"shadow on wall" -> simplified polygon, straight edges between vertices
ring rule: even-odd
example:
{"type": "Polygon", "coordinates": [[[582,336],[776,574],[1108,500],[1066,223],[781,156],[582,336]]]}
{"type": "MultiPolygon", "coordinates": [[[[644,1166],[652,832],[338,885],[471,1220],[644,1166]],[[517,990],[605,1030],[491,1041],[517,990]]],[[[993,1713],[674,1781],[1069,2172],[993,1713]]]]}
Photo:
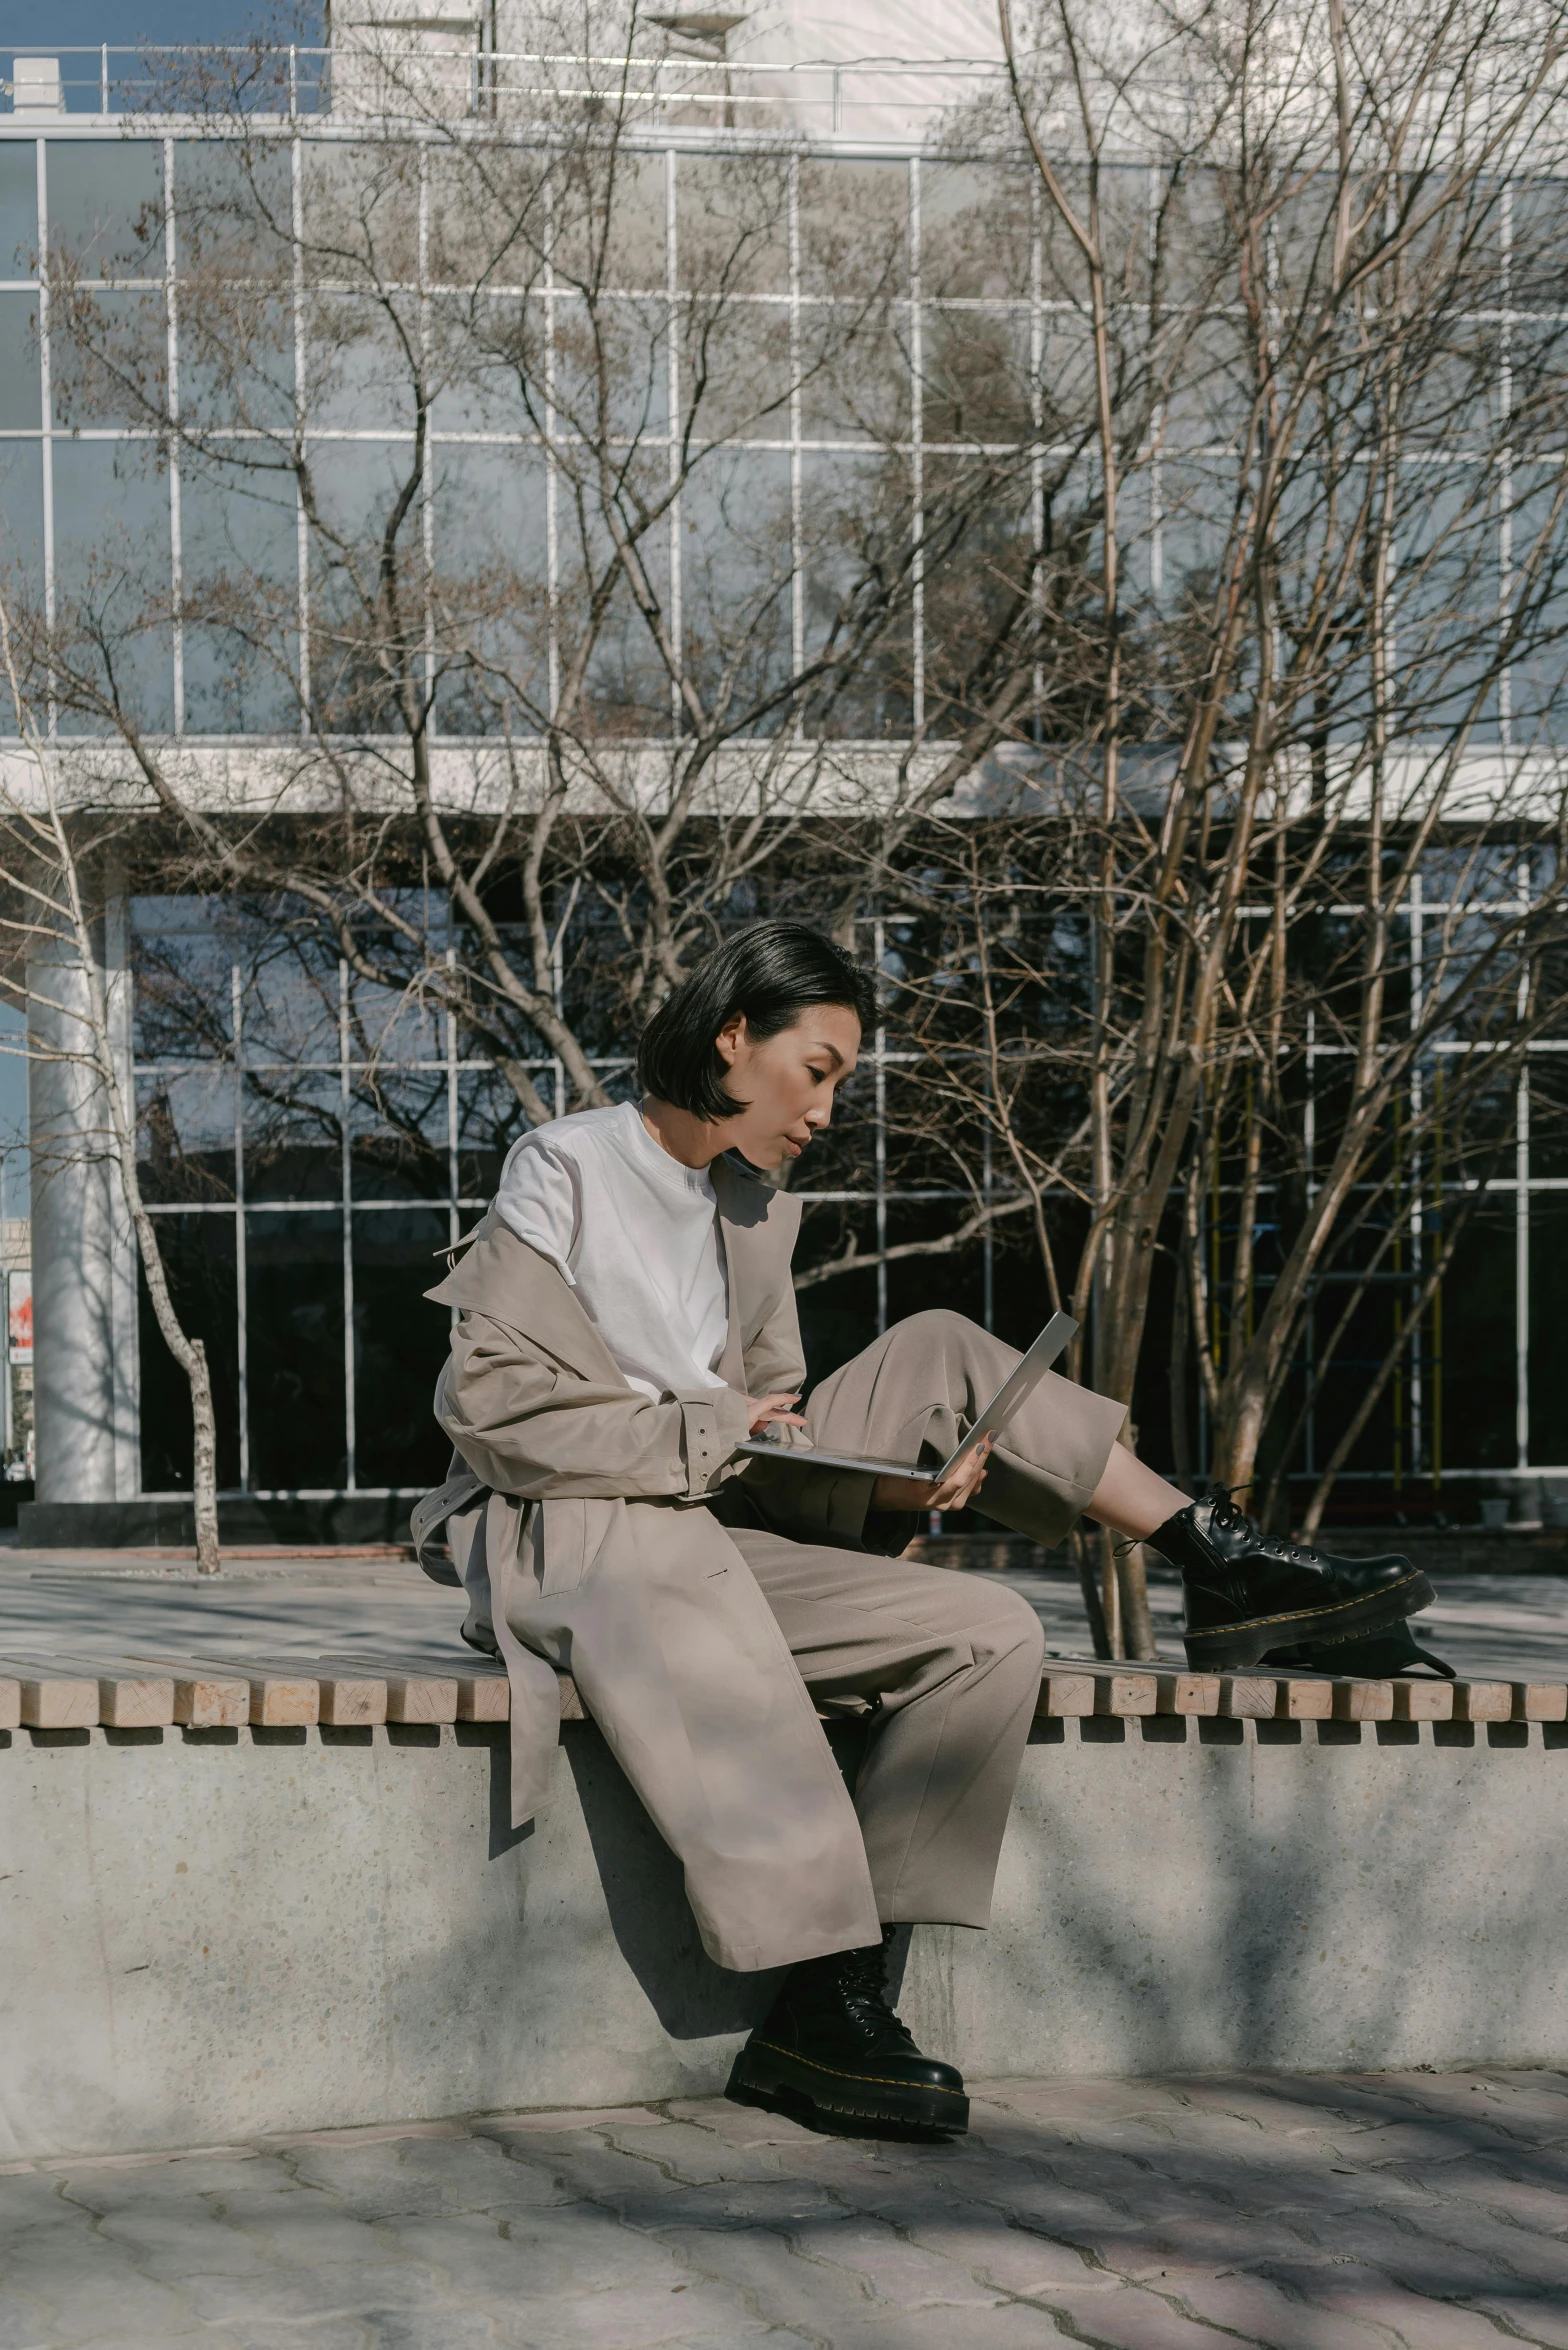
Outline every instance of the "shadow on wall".
{"type": "MultiPolygon", "coordinates": [[[[617,1946],[668,2035],[675,2040],[700,2040],[751,2029],[767,2011],[783,1977],[783,1969],[746,1975],[716,1966],[703,1950],[684,1888],[681,1864],[663,1841],[602,1739],[594,1732],[564,1735],[565,1765],[572,1773],[617,1946]]],[[[859,1757],[861,1733],[851,1724],[828,1733],[841,1767],[851,1777],[859,1757]]]]}
{"type": "Polygon", "coordinates": [[[667,2034],[680,2041],[749,2030],[770,2004],[779,1975],[748,1976],[717,1967],[704,1952],[685,1893],[681,1865],[659,1834],[603,1740],[595,1733],[563,1738],[566,1764],[574,1779],[616,1943],[667,2034]]]}

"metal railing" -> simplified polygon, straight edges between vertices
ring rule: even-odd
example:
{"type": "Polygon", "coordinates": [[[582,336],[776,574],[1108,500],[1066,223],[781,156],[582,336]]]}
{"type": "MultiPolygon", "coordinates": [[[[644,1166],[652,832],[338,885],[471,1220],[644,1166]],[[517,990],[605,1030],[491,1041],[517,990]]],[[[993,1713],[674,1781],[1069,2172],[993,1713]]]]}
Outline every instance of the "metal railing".
{"type": "Polygon", "coordinates": [[[545,101],[612,103],[659,117],[708,115],[714,128],[762,127],[771,112],[819,135],[876,129],[878,121],[926,125],[1005,81],[1000,61],[970,58],[750,61],[666,51],[631,56],[494,51],[483,46],[373,31],[357,33],[334,48],[255,44],[43,46],[0,52],[0,58],[48,57],[59,61],[59,110],[17,93],[15,112],[33,125],[66,116],[179,115],[218,106],[258,116],[325,118],[343,110],[415,115],[438,108],[476,118],[522,116],[545,101]]]}

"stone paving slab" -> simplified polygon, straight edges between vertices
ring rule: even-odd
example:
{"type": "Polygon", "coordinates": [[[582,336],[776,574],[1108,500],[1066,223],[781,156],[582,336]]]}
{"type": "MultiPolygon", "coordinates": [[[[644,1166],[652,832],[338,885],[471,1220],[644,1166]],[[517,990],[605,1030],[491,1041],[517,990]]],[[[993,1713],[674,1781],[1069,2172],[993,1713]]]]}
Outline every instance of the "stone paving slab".
{"type": "Polygon", "coordinates": [[[1109,2350],[1492,2350],[1504,2341],[1568,2347],[1568,2074],[1463,2074],[975,2084],[974,2129],[965,2142],[919,2146],[830,2136],[718,2100],[323,2132],[169,2156],[55,2159],[0,2171],[0,2350],[130,2350],[197,2343],[220,2350],[661,2350],[1029,2350],[1062,2340],[1109,2350]]]}

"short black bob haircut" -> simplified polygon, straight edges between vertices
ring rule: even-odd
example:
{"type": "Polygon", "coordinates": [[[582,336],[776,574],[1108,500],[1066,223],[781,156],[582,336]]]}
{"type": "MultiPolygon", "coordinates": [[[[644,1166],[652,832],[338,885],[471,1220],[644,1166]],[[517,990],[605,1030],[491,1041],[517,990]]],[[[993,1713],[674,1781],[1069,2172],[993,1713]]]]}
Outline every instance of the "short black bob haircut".
{"type": "Polygon", "coordinates": [[[716,1037],[735,1016],[743,1014],[751,1039],[762,1042],[791,1027],[810,1006],[827,1004],[853,1010],[864,1030],[875,1020],[875,983],[823,934],[801,922],[770,918],[750,924],[722,942],[697,965],[647,1024],[638,1046],[637,1075],[643,1092],[710,1123],[728,1119],[748,1107],[725,1089],[726,1066],[716,1049],[716,1037]]]}

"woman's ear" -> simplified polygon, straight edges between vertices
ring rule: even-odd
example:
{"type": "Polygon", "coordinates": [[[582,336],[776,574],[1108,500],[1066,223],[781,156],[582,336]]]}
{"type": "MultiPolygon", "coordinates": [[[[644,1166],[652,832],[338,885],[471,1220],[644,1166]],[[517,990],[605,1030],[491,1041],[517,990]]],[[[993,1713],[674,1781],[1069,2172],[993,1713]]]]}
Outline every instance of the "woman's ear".
{"type": "Polygon", "coordinates": [[[736,1014],[718,1033],[715,1039],[715,1048],[725,1065],[732,1068],[736,1065],[745,1036],[746,1023],[744,1014],[736,1014]]]}

